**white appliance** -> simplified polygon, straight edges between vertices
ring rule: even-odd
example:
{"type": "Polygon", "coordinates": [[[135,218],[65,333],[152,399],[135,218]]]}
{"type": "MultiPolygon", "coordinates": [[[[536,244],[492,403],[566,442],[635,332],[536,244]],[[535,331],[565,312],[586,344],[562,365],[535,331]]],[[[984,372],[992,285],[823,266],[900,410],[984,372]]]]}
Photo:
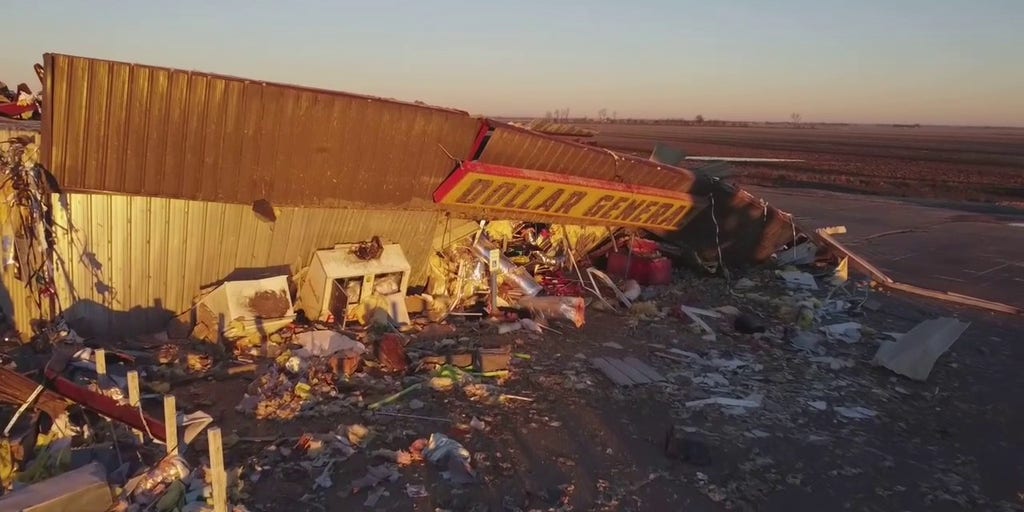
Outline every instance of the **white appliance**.
{"type": "Polygon", "coordinates": [[[326,322],[333,318],[335,322],[341,322],[342,317],[350,319],[353,307],[376,293],[389,301],[391,318],[400,324],[409,323],[405,300],[411,268],[399,244],[384,244],[380,258],[369,260],[361,260],[352,251],[360,244],[338,244],[332,249],[315,251],[305,280],[299,292],[298,302],[310,319],[326,322]]]}

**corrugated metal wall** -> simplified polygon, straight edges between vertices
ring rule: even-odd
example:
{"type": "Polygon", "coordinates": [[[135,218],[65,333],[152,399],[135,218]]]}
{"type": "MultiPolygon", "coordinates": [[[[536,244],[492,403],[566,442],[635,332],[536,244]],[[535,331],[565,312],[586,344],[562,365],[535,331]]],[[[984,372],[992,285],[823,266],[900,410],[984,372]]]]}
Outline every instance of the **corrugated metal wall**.
{"type": "Polygon", "coordinates": [[[12,121],[0,120],[0,142],[8,140],[14,137],[23,136],[32,136],[38,145],[41,135],[40,131],[41,127],[39,121],[12,121]]]}
{"type": "MultiPolygon", "coordinates": [[[[42,159],[67,194],[55,215],[57,223],[69,230],[59,235],[59,254],[64,258],[58,280],[62,303],[74,315],[91,318],[95,330],[116,333],[137,332],[160,326],[170,314],[188,308],[201,286],[220,280],[236,269],[284,266],[293,271],[307,264],[314,249],[379,236],[401,243],[414,270],[413,283],[424,282],[430,246],[443,217],[430,196],[457,165],[451,158],[467,159],[484,123],[463,112],[336,92],[194,72],[47,53],[42,159]],[[258,220],[249,205],[264,198],[281,209],[277,222],[271,225],[258,220]]],[[[695,177],[688,171],[548,137],[499,123],[480,159],[485,162],[688,192],[695,177]]]]}
{"type": "Polygon", "coordinates": [[[457,158],[465,159],[483,122],[463,112],[350,94],[156,67],[47,53],[43,131],[47,138],[42,160],[67,191],[96,191],[247,204],[266,198],[279,206],[364,207],[377,208],[417,204],[430,207],[430,194],[456,166],[445,151],[457,158]]]}
{"type": "Polygon", "coordinates": [[[425,279],[427,257],[442,214],[437,212],[306,208],[280,208],[277,221],[272,224],[258,219],[249,206],[241,205],[136,196],[92,194],[69,194],[63,198],[54,197],[56,223],[69,228],[59,236],[58,251],[64,260],[57,278],[62,303],[70,317],[90,317],[90,327],[98,332],[129,333],[161,328],[171,314],[187,309],[202,286],[217,282],[238,269],[260,269],[283,266],[292,273],[308,264],[314,250],[338,243],[366,240],[375,234],[392,241],[400,241],[414,272],[412,283],[422,283],[425,279]]]}

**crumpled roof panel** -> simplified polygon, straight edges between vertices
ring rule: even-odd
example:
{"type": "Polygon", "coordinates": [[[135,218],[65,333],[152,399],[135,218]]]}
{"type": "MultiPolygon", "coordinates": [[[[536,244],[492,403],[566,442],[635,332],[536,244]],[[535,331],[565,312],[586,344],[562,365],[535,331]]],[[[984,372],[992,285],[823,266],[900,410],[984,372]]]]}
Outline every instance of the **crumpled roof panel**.
{"type": "Polygon", "coordinates": [[[43,161],[66,190],[99,191],[235,203],[266,199],[279,206],[353,207],[372,205],[376,207],[408,206],[419,202],[428,203],[432,191],[456,165],[449,155],[465,159],[483,122],[464,112],[359,95],[196,72],[48,53],[45,57],[46,74],[43,161]]]}

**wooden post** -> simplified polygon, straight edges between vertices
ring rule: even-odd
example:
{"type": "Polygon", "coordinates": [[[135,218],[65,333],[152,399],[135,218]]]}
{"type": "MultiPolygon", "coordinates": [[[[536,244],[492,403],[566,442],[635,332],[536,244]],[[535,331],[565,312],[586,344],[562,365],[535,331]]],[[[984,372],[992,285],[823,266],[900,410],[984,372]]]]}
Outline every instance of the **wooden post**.
{"type": "MultiPolygon", "coordinates": [[[[129,405],[137,410],[140,408],[140,402],[141,398],[139,376],[138,371],[132,370],[127,372],[128,399],[129,405]]],[[[144,442],[145,439],[142,431],[135,429],[134,432],[140,442],[144,442]]]]}
{"type": "Polygon", "coordinates": [[[164,414],[165,436],[165,442],[168,454],[178,454],[178,445],[176,401],[174,395],[164,395],[164,414]]]}
{"type": "Polygon", "coordinates": [[[501,252],[497,249],[491,249],[488,254],[489,286],[490,290],[489,299],[490,315],[495,316],[499,315],[498,304],[498,274],[500,271],[500,262],[501,252]]]}
{"type": "Polygon", "coordinates": [[[207,430],[209,458],[210,457],[212,493],[214,512],[227,512],[227,485],[222,443],[222,435],[220,427],[214,427],[207,430]]]}
{"type": "Polygon", "coordinates": [[[94,351],[96,371],[99,377],[106,376],[107,372],[106,358],[104,349],[97,349],[94,351]]]}

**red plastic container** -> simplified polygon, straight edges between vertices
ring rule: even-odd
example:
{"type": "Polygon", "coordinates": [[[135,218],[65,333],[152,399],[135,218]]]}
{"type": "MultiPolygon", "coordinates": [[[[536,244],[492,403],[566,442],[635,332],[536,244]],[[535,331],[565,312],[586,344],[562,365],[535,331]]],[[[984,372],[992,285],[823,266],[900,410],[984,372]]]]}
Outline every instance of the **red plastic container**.
{"type": "Polygon", "coordinates": [[[631,257],[626,251],[609,252],[606,271],[610,276],[623,277],[636,280],[640,285],[664,285],[671,283],[672,273],[672,264],[668,258],[660,256],[653,257],[641,256],[635,253],[631,257]],[[628,263],[628,277],[626,274],[628,263]]]}

